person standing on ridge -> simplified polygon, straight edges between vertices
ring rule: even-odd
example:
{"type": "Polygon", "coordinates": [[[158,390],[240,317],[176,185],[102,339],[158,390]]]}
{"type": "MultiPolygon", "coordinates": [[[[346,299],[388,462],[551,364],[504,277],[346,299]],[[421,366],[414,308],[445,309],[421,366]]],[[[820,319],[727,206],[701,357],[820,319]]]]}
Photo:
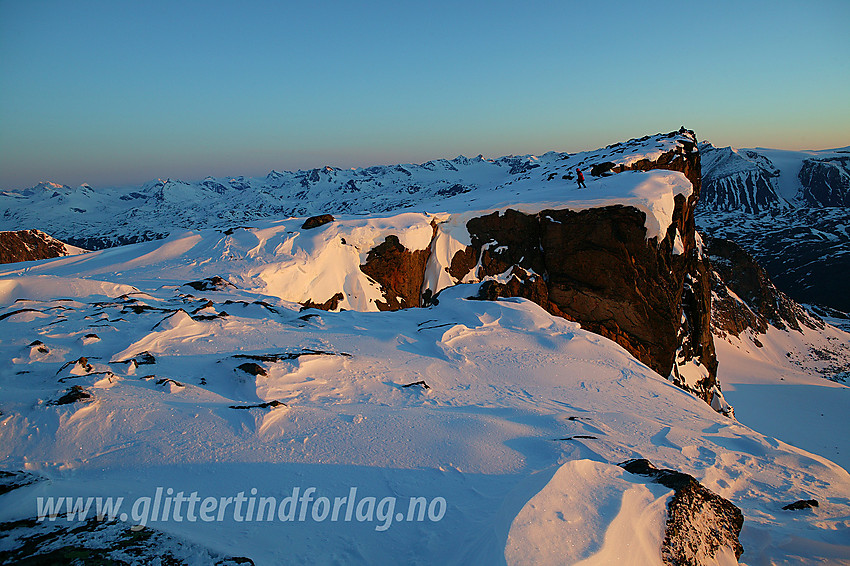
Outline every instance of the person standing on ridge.
{"type": "Polygon", "coordinates": [[[578,188],[586,188],[586,185],[585,185],[583,173],[581,172],[580,168],[576,167],[577,178],[577,182],[578,188]]]}

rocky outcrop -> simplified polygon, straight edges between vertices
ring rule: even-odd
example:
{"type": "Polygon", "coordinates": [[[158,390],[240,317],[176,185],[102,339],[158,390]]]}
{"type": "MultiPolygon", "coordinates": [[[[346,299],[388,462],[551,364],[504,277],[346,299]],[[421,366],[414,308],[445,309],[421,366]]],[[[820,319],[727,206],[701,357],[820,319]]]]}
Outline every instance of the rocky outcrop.
{"type": "Polygon", "coordinates": [[[776,287],[767,273],[753,257],[732,241],[719,238],[706,238],[706,251],[713,269],[712,286],[715,296],[712,315],[714,331],[721,336],[729,335],[738,336],[749,328],[756,334],[764,334],[770,325],[783,330],[788,329],[802,332],[803,326],[813,329],[822,329],[824,325],[820,319],[808,312],[776,287]]]}
{"type": "Polygon", "coordinates": [[[340,301],[344,300],[345,296],[342,292],[337,292],[330,298],[323,302],[319,303],[313,302],[312,300],[308,300],[302,303],[301,302],[303,309],[315,308],[316,309],[328,311],[332,311],[337,309],[340,301]]]}
{"type": "Polygon", "coordinates": [[[329,214],[323,214],[321,215],[313,216],[306,219],[302,226],[302,229],[312,229],[335,221],[334,215],[329,214]]]}
{"type": "Polygon", "coordinates": [[[633,459],[619,465],[633,474],[648,477],[654,482],[674,490],[673,496],[668,504],[668,511],[664,538],[662,544],[662,559],[665,564],[673,566],[699,566],[714,559],[722,547],[730,549],[738,559],[744,550],[738,538],[743,525],[743,515],[738,507],[704,487],[690,475],[677,471],[657,468],[645,459],[633,459]]]}
{"type": "Polygon", "coordinates": [[[692,142],[685,139],[677,149],[663,154],[654,161],[644,159],[631,164],[604,168],[613,174],[627,170],[671,169],[685,173],[695,188],[690,198],[676,197],[672,224],[660,240],[646,238],[645,213],[631,207],[612,206],[580,210],[545,210],[533,215],[511,210],[471,219],[466,225],[473,244],[454,256],[450,273],[458,280],[465,276],[455,266],[476,264],[476,278],[498,277],[507,281],[488,283],[481,288],[481,297],[520,296],[534,301],[553,314],[582,323],[582,327],[614,340],[651,368],[711,403],[715,395],[717,361],[710,327],[711,273],[697,247],[693,213],[700,189],[700,160],[692,142]],[[679,377],[677,366],[690,363],[703,367],[701,380],[689,383],[679,377]],[[676,249],[677,238],[681,240],[681,249],[676,249]]]}
{"type": "MultiPolygon", "coordinates": [[[[472,218],[465,223],[472,244],[456,251],[444,267],[453,281],[484,281],[477,298],[523,297],[535,302],[554,315],[582,323],[582,327],[616,341],[649,367],[712,404],[717,394],[716,379],[717,364],[710,324],[711,272],[699,252],[693,214],[700,190],[700,158],[693,133],[684,129],[661,137],[675,140],[670,149],[653,157],[617,164],[609,159],[583,165],[601,175],[614,175],[624,171],[662,169],[683,172],[694,188],[690,196],[676,195],[671,224],[663,235],[647,239],[646,214],[634,207],[616,205],[578,210],[543,210],[534,214],[510,209],[472,218]],[[689,373],[697,378],[685,379],[682,368],[689,364],[698,368],[689,373]]],[[[430,250],[409,251],[394,234],[369,251],[361,270],[381,286],[386,300],[378,302],[378,309],[387,310],[431,304],[433,292],[424,281],[430,250]]],[[[642,140],[607,147],[604,156],[616,159],[617,154],[642,140]]]]}
{"type": "Polygon", "coordinates": [[[12,231],[0,232],[0,264],[47,259],[68,255],[69,251],[66,244],[38,230],[12,231]]]}
{"type": "Polygon", "coordinates": [[[384,292],[385,301],[377,301],[377,305],[380,310],[396,310],[401,308],[421,306],[421,292],[430,249],[420,250],[409,250],[401,244],[398,237],[394,235],[386,236],[384,242],[369,251],[364,264],[360,266],[361,271],[380,284],[384,292]]]}

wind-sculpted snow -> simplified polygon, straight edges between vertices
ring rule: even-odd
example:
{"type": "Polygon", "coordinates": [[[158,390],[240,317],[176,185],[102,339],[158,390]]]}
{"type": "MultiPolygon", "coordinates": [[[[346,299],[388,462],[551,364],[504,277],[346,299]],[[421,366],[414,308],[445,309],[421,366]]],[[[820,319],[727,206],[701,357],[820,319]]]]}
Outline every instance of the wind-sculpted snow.
{"type": "MultiPolygon", "coordinates": [[[[848,473],[827,460],[762,435],[713,411],[707,404],[670,384],[614,343],[523,300],[471,301],[479,285],[456,285],[441,292],[438,306],[389,312],[319,312],[245,286],[251,277],[231,277],[249,263],[247,251],[276,250],[284,222],[270,230],[263,246],[242,230],[214,241],[221,258],[205,264],[200,259],[211,255],[205,238],[192,235],[67,258],[29,266],[38,270],[73,273],[104,285],[71,289],[45,275],[26,275],[0,311],[3,398],[0,404],[0,468],[25,470],[48,479],[4,494],[0,521],[32,517],[38,496],[119,495],[132,499],[151,495],[159,485],[221,498],[252,490],[281,498],[298,486],[316,486],[326,496],[344,495],[355,485],[361,495],[444,497],[448,508],[440,522],[397,522],[382,532],[369,522],[262,521],[156,522],[152,528],[209,548],[213,555],[248,556],[258,564],[314,561],[342,555],[346,562],[381,562],[422,558],[448,563],[560,563],[587,558],[601,564],[633,555],[646,564],[661,563],[660,543],[668,491],[616,466],[627,459],[647,458],[660,467],[683,471],[743,510],[746,527],[741,537],[746,562],[846,559],[850,485],[848,473]],[[829,503],[801,514],[781,510],[790,494],[829,503]],[[71,403],[55,403],[74,390],[86,394],[71,403]],[[213,271],[236,283],[225,286],[207,275],[213,271]],[[39,299],[23,299],[30,284],[39,290],[39,299]],[[542,516],[536,500],[552,501],[542,516]],[[119,277],[126,289],[105,284],[119,277]]],[[[716,563],[726,563],[734,548],[717,553],[716,563]]],[[[357,227],[369,242],[370,226],[357,227]]]]}
{"type": "MultiPolygon", "coordinates": [[[[451,160],[441,159],[424,163],[347,169],[328,167],[292,172],[272,172],[264,177],[208,178],[202,181],[156,180],[134,189],[93,188],[87,185],[75,188],[53,183],[42,183],[30,189],[0,192],[0,228],[8,230],[38,228],[59,239],[90,250],[158,238],[178,230],[214,228],[225,229],[263,219],[310,216],[320,214],[374,214],[405,210],[449,212],[495,208],[504,203],[540,202],[542,191],[553,201],[559,201],[575,187],[575,169],[580,166],[588,177],[594,165],[606,163],[623,168],[635,168],[642,161],[652,161],[667,153],[681,151],[683,141],[693,148],[696,140],[685,131],[635,139],[595,151],[572,154],[551,151],[541,156],[512,156],[495,159],[457,157],[451,160]]],[[[592,200],[606,196],[598,183],[590,183],[587,195],[570,195],[570,199],[592,200]]]]}

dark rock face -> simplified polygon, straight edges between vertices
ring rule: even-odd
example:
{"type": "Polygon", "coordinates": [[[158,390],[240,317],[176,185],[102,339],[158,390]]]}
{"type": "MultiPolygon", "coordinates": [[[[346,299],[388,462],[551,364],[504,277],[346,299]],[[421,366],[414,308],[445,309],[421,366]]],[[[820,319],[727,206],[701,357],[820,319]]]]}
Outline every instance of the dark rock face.
{"type": "Polygon", "coordinates": [[[634,459],[619,465],[633,474],[649,477],[653,481],[674,490],[674,495],[668,505],[668,515],[664,539],[662,543],[662,558],[665,564],[673,566],[700,566],[706,558],[714,558],[721,547],[730,548],[738,559],[744,550],[738,538],[743,525],[743,515],[735,505],[704,487],[691,476],[677,471],[657,468],[645,459],[634,459]]]}
{"type": "Polygon", "coordinates": [[[781,329],[802,330],[801,325],[813,329],[823,329],[823,321],[806,311],[775,286],[765,270],[756,262],[754,258],[735,243],[721,238],[706,238],[706,251],[717,276],[713,281],[713,287],[718,299],[714,301],[713,322],[716,333],[738,336],[747,328],[761,334],[766,332],[769,324],[781,329]],[[729,289],[743,301],[743,305],[729,294],[729,289]]]}
{"type": "Polygon", "coordinates": [[[382,311],[421,306],[421,292],[428,258],[430,254],[430,249],[410,251],[402,245],[397,236],[391,235],[386,237],[384,242],[368,252],[365,264],[360,266],[361,271],[379,283],[384,291],[385,301],[376,302],[378,307],[382,311]]]}
{"type": "MultiPolygon", "coordinates": [[[[536,302],[552,313],[581,323],[583,327],[618,342],[642,361],[664,376],[670,375],[677,351],[684,337],[679,335],[683,309],[687,306],[689,327],[686,334],[695,356],[704,359],[708,367],[716,367],[708,320],[709,296],[704,285],[690,284],[685,294],[685,274],[690,271],[692,282],[705,282],[705,271],[687,257],[674,255],[672,249],[677,227],[676,222],[660,245],[645,240],[644,213],[630,207],[613,206],[579,211],[547,210],[533,216],[510,210],[470,220],[467,227],[472,237],[472,248],[479,249],[480,277],[502,274],[514,268],[508,283],[486,282],[481,292],[490,296],[521,296],[536,302]]],[[[681,197],[676,208],[681,211],[687,205],[681,197]]]]}
{"type": "Polygon", "coordinates": [[[335,222],[335,218],[330,214],[323,214],[307,218],[303,224],[301,229],[310,229],[318,227],[331,222],[335,222]]]}
{"type": "Polygon", "coordinates": [[[0,264],[47,259],[67,255],[65,244],[38,230],[0,231],[0,264]]]}
{"type": "Polygon", "coordinates": [[[850,156],[845,157],[841,156],[828,159],[817,159],[805,160],[798,175],[803,187],[798,197],[811,206],[824,207],[850,207],[850,156]]]}
{"type": "Polygon", "coordinates": [[[767,272],[776,286],[795,300],[807,304],[815,303],[850,313],[850,295],[846,291],[846,282],[850,277],[850,235],[845,228],[848,222],[846,208],[832,207],[825,208],[803,207],[797,209],[750,214],[740,211],[727,212],[701,211],[698,219],[701,233],[734,241],[754,257],[767,272]]]}
{"type": "Polygon", "coordinates": [[[238,366],[237,369],[254,376],[267,376],[267,371],[263,367],[256,363],[251,362],[247,362],[238,366]]]}

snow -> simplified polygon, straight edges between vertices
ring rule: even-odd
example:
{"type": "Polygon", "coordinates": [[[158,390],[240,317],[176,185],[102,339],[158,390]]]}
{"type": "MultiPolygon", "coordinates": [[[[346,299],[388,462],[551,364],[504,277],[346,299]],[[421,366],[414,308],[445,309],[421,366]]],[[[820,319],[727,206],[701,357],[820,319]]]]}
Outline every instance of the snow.
{"type": "Polygon", "coordinates": [[[583,459],[568,462],[558,468],[551,480],[525,504],[512,523],[505,552],[506,563],[514,565],[563,564],[599,565],[624,564],[639,566],[661,566],[660,552],[666,518],[666,506],[673,491],[662,486],[642,483],[639,478],[616,466],[583,459]]]}
{"type": "MultiPolygon", "coordinates": [[[[259,565],[338,558],[347,562],[428,561],[483,564],[559,561],[558,552],[595,565],[626,557],[637,563],[656,563],[668,491],[622,471],[615,464],[636,456],[694,475],[708,487],[741,507],[746,517],[744,563],[756,564],[804,552],[812,563],[846,545],[850,475],[828,460],[758,433],[713,411],[706,403],[668,383],[614,343],[549,314],[527,300],[469,301],[476,285],[446,288],[437,307],[390,312],[316,313],[305,319],[296,305],[242,287],[189,294],[174,282],[189,257],[157,254],[149,242],[120,250],[42,262],[67,275],[71,269],[113,277],[104,262],[110,258],[126,266],[128,254],[169,259],[159,263],[140,262],[119,277],[145,291],[105,302],[101,287],[70,302],[45,298],[26,302],[45,317],[22,320],[4,318],[3,355],[17,362],[0,370],[3,393],[0,468],[31,470],[50,479],[5,495],[0,521],[30,515],[35,496],[116,495],[131,499],[150,495],[160,486],[224,498],[256,488],[259,494],[282,498],[294,488],[314,486],[326,497],[345,495],[354,486],[363,496],[444,497],[448,504],[440,522],[396,523],[379,532],[374,522],[193,522],[157,521],[151,526],[223,554],[251,556],[259,565]],[[262,364],[268,375],[255,377],[236,369],[246,355],[301,352],[319,352],[262,364]],[[60,406],[47,404],[73,383],[88,388],[95,400],[60,406]],[[829,503],[811,514],[791,515],[779,507],[804,495],[829,503]],[[60,367],[83,354],[95,364],[91,373],[60,367]],[[134,369],[124,361],[145,349],[157,362],[134,369]],[[31,360],[29,343],[39,338],[53,357],[31,360]],[[287,406],[237,411],[228,407],[280,400],[287,406]],[[203,313],[227,311],[228,316],[203,321],[190,313],[202,307],[203,313]],[[78,338],[94,331],[101,340],[86,345],[78,338]],[[424,379],[430,389],[401,387],[424,379]],[[762,545],[766,536],[784,546],[762,545]]],[[[204,237],[188,249],[207,258],[210,244],[204,237]]],[[[64,296],[63,279],[54,275],[55,296],[64,296]]],[[[213,271],[236,281],[235,276],[218,263],[213,271]]],[[[184,269],[205,271],[207,263],[184,269]]],[[[3,313],[20,307],[8,302],[3,313]]],[[[238,274],[240,261],[228,263],[238,274]]]]}
{"type": "MultiPolygon", "coordinates": [[[[744,512],[742,564],[850,562],[850,477],[846,458],[847,387],[811,375],[825,368],[804,355],[818,340],[847,341],[837,330],[803,336],[775,331],[757,348],[752,341],[718,342],[721,382],[739,421],[727,418],[649,369],[618,345],[519,298],[477,302],[478,284],[456,284],[445,270],[454,254],[468,244],[467,219],[508,207],[536,213],[549,208],[581,209],[622,203],[645,212],[648,239],[667,233],[675,195],[690,195],[691,185],[680,173],[656,171],[587,179],[588,190],[577,190],[572,182],[543,180],[586,160],[631,159],[639,152],[615,147],[583,155],[548,154],[515,162],[482,159],[432,162],[434,177],[459,169],[478,188],[407,211],[369,215],[338,214],[335,222],[304,231],[303,218],[251,219],[251,226],[221,232],[214,213],[163,240],[0,268],[0,355],[12,362],[0,366],[0,470],[28,470],[46,479],[3,495],[0,522],[34,516],[36,497],[119,496],[129,501],[151,496],[160,488],[218,498],[254,493],[281,501],[298,489],[316,488],[317,497],[395,497],[399,513],[409,497],[445,498],[446,513],[439,521],[407,522],[390,513],[380,520],[240,520],[227,513],[221,521],[149,520],[149,526],[219,554],[250,557],[256,563],[659,564],[669,490],[616,466],[634,457],[689,474],[744,512]],[[410,250],[430,249],[426,287],[442,290],[438,306],[376,313],[380,291],[359,269],[369,251],[391,234],[410,250]],[[302,311],[299,301],[323,301],[339,290],[347,295],[340,312],[302,311]],[[53,403],[74,384],[85,388],[93,398],[61,406],[53,403]],[[817,498],[822,506],[807,512],[786,512],[780,507],[801,498],[817,498]],[[198,292],[186,283],[218,276],[230,285],[198,292]],[[506,178],[505,169],[529,161],[541,166],[506,178]],[[239,369],[246,362],[256,363],[266,374],[239,369]],[[130,362],[145,351],[154,363],[130,362]],[[797,366],[784,353],[796,351],[797,366]]],[[[315,171],[318,179],[365,177],[367,171],[315,171]]],[[[191,185],[169,182],[140,190],[193,190],[191,185]]],[[[721,551],[716,564],[735,564],[734,555],[721,551]]],[[[378,202],[370,192],[357,203],[366,209],[378,202]]],[[[693,381],[704,368],[683,368],[693,381]]],[[[431,170],[424,165],[407,167],[417,175],[431,170]]]]}
{"type": "Polygon", "coordinates": [[[850,439],[844,434],[836,432],[850,429],[850,388],[845,384],[824,379],[824,375],[829,375],[829,361],[810,358],[813,347],[819,350],[836,349],[850,350],[850,334],[829,326],[819,333],[803,327],[806,333],[779,330],[771,326],[767,334],[758,336],[761,348],[754,344],[751,336],[744,334],[740,339],[732,337],[715,340],[719,363],[718,377],[722,384],[725,397],[735,408],[738,419],[760,431],[830,459],[846,469],[850,469],[850,439]]]}
{"type": "Polygon", "coordinates": [[[366,263],[368,252],[391,235],[398,237],[401,244],[411,251],[432,249],[427,268],[425,288],[436,292],[456,283],[447,272],[455,253],[472,241],[465,225],[472,218],[512,209],[533,214],[545,209],[581,210],[616,205],[632,206],[645,213],[646,237],[662,239],[671,224],[676,195],[690,196],[692,186],[682,173],[668,171],[626,172],[589,181],[591,189],[566,191],[561,186],[550,185],[528,192],[526,201],[507,201],[504,191],[494,191],[476,201],[474,209],[451,212],[363,216],[340,216],[334,222],[306,230],[302,228],[303,218],[256,222],[252,226],[223,232],[211,229],[177,232],[164,239],[28,264],[13,264],[0,269],[0,291],[18,299],[30,292],[35,276],[73,278],[70,286],[93,284],[103,286],[101,293],[113,296],[138,290],[125,284],[132,279],[140,290],[152,291],[164,284],[181,285],[189,281],[226,274],[229,282],[244,290],[294,303],[323,303],[340,291],[345,295],[337,308],[347,310],[378,311],[377,302],[384,300],[381,289],[358,267],[366,263]],[[30,283],[22,283],[19,276],[27,274],[30,283]],[[26,284],[27,292],[13,290],[26,284]],[[90,279],[98,283],[79,283],[90,279]]]}

